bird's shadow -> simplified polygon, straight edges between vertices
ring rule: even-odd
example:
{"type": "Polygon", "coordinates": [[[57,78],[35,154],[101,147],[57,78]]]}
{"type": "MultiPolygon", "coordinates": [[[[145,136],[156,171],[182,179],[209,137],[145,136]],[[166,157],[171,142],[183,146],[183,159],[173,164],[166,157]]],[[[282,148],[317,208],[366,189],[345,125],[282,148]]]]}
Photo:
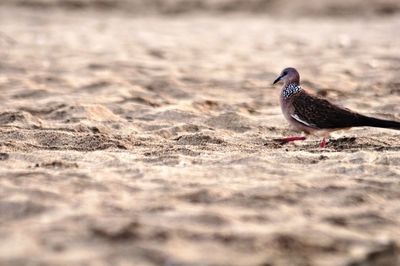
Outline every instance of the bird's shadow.
{"type": "Polygon", "coordinates": [[[381,151],[400,151],[400,145],[391,143],[387,140],[383,140],[378,138],[372,138],[342,137],[337,139],[331,138],[327,143],[326,148],[319,148],[319,142],[314,141],[310,141],[296,142],[295,146],[291,143],[284,142],[280,139],[272,139],[266,142],[264,145],[273,148],[283,148],[292,150],[304,150],[310,152],[318,152],[325,151],[330,152],[339,151],[354,152],[362,150],[381,151]]]}

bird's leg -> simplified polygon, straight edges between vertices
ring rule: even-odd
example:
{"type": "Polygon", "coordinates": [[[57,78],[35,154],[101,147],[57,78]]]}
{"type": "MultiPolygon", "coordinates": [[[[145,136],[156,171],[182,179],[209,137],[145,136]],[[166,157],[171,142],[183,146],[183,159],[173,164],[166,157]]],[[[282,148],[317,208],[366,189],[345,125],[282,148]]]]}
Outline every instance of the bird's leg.
{"type": "Polygon", "coordinates": [[[326,137],[324,137],[319,146],[321,148],[326,148],[326,137]]]}
{"type": "Polygon", "coordinates": [[[329,140],[330,136],[330,131],[325,131],[324,133],[323,131],[323,135],[322,133],[323,138],[319,146],[321,148],[326,148],[327,143],[326,139],[328,138],[329,140]]]}
{"type": "Polygon", "coordinates": [[[286,137],[279,139],[278,140],[283,143],[286,143],[299,140],[304,140],[307,138],[303,136],[289,136],[291,137],[286,137]]]}

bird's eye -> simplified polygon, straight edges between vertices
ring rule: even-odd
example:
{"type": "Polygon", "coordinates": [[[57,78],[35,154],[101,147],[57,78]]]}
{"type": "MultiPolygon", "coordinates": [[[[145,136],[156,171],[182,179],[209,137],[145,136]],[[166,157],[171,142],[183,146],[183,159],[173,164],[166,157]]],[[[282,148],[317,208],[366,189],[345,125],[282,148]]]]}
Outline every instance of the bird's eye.
{"type": "Polygon", "coordinates": [[[287,75],[287,74],[286,70],[284,73],[283,71],[283,76],[287,75]]]}

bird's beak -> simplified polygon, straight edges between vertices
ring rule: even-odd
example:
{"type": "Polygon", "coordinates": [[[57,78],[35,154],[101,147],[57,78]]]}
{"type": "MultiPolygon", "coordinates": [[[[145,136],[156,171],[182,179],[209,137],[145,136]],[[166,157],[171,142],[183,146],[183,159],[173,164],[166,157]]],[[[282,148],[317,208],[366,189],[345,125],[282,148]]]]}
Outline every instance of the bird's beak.
{"type": "Polygon", "coordinates": [[[282,79],[282,75],[279,76],[274,80],[273,85],[280,81],[282,79]]]}

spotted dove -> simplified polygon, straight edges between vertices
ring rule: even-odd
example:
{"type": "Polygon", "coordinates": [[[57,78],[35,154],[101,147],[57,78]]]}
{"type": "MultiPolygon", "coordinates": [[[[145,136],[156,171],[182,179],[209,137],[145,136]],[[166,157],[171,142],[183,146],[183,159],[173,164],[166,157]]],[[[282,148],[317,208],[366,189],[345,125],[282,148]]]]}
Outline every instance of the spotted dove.
{"type": "MultiPolygon", "coordinates": [[[[329,137],[330,132],[343,129],[347,129],[353,127],[374,127],[395,129],[400,131],[400,122],[380,119],[366,116],[338,106],[318,96],[310,94],[300,86],[300,77],[298,71],[294,68],[289,67],[284,69],[276,79],[273,84],[283,81],[283,85],[280,97],[280,103],[282,111],[285,117],[289,122],[295,128],[308,134],[315,134],[322,135],[323,139],[319,146],[323,149],[326,145],[326,138],[329,137]]],[[[305,136],[296,136],[281,139],[284,143],[297,140],[304,140],[305,136]]]]}

